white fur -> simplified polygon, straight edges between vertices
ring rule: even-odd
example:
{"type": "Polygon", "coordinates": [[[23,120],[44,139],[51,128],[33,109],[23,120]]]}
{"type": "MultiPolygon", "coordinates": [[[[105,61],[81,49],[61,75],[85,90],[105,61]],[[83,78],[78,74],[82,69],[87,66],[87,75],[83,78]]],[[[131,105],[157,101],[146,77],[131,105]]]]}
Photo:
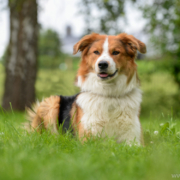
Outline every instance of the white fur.
{"type": "Polygon", "coordinates": [[[76,86],[81,87],[83,83],[82,82],[82,78],[83,77],[79,76],[77,78],[76,86]]]}
{"type": "Polygon", "coordinates": [[[108,68],[108,72],[109,74],[113,74],[116,70],[116,65],[114,61],[110,55],[109,54],[109,48],[108,37],[107,37],[103,45],[103,51],[101,55],[97,60],[95,64],[95,69],[96,73],[99,73],[99,69],[98,65],[100,61],[107,61],[109,64],[108,68]]]}
{"type": "Polygon", "coordinates": [[[126,140],[129,143],[135,140],[140,145],[140,141],[141,131],[140,124],[138,116],[140,108],[141,99],[142,99],[141,91],[138,87],[138,83],[136,81],[136,75],[135,73],[129,84],[127,84],[127,77],[124,75],[119,75],[113,80],[109,82],[103,81],[97,78],[97,75],[93,73],[90,73],[81,87],[82,93],[78,96],[77,100],[77,104],[83,109],[84,114],[81,120],[86,130],[90,130],[94,135],[100,134],[103,136],[115,137],[118,143],[126,140]]]}
{"type": "Polygon", "coordinates": [[[138,117],[139,110],[141,101],[141,92],[138,88],[134,88],[133,90],[124,96],[118,98],[112,97],[102,96],[89,92],[85,92],[80,94],[77,99],[77,103],[83,110],[84,114],[81,121],[84,126],[85,130],[89,130],[95,135],[99,135],[103,136],[114,137],[118,142],[127,141],[128,144],[135,140],[139,145],[140,143],[141,130],[140,123],[138,117]]]}
{"type": "Polygon", "coordinates": [[[129,84],[127,86],[127,76],[123,74],[120,75],[116,74],[116,76],[108,81],[104,81],[99,78],[98,78],[97,74],[93,73],[89,73],[86,78],[86,80],[82,83],[79,82],[80,87],[82,92],[92,92],[92,93],[101,95],[106,96],[117,97],[122,96],[128,93],[134,88],[138,87],[138,83],[136,80],[136,72],[134,75],[129,84]]]}

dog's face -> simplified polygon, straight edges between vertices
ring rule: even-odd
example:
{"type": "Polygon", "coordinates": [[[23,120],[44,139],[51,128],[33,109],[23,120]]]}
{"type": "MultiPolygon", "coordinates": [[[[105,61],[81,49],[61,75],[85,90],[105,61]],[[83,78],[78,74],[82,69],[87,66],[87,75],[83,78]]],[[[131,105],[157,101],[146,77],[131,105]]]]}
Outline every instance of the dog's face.
{"type": "Polygon", "coordinates": [[[74,47],[74,55],[79,51],[83,52],[82,53],[82,59],[78,73],[78,84],[81,88],[84,82],[91,80],[92,86],[94,82],[98,81],[97,82],[102,84],[113,83],[119,79],[119,77],[123,75],[127,77],[126,80],[127,84],[130,82],[136,71],[136,64],[134,60],[138,49],[142,53],[146,53],[146,48],[145,44],[140,41],[133,36],[132,35],[128,35],[124,33],[114,36],[100,35],[94,33],[83,37],[74,47]]]}

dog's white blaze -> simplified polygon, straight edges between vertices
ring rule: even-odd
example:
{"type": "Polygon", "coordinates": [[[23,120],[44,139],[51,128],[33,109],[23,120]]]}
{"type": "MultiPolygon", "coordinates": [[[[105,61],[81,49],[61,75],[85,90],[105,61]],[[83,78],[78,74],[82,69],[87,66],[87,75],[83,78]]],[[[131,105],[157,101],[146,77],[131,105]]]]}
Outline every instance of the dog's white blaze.
{"type": "Polygon", "coordinates": [[[108,37],[107,37],[103,45],[103,51],[101,55],[97,60],[95,64],[95,69],[98,74],[99,70],[98,63],[101,61],[105,61],[109,62],[108,73],[113,74],[116,70],[116,65],[115,63],[109,54],[109,48],[108,37]]]}

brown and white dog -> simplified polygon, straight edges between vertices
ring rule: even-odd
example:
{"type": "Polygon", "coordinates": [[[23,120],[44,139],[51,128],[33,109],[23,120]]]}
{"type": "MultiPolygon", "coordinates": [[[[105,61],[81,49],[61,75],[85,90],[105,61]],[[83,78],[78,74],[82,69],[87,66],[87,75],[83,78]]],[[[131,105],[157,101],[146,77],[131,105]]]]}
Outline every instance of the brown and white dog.
{"type": "Polygon", "coordinates": [[[138,50],[142,53],[146,53],[146,45],[131,35],[124,33],[114,36],[102,35],[94,33],[84,36],[74,47],[74,55],[79,51],[83,52],[81,53],[82,58],[77,75],[77,84],[81,90],[79,94],[70,97],[58,96],[52,96],[35,105],[34,108],[28,110],[29,119],[31,128],[39,131],[42,128],[48,129],[50,128],[52,132],[58,133],[58,128],[61,123],[64,129],[68,129],[72,125],[73,132],[77,132],[78,136],[83,139],[84,136],[95,135],[99,135],[102,137],[108,136],[109,137],[114,137],[118,143],[126,141],[130,145],[132,141],[138,144],[143,144],[143,139],[141,125],[139,119],[140,105],[142,98],[142,94],[139,88],[139,80],[137,74],[137,66],[135,62],[135,58],[138,50]]]}

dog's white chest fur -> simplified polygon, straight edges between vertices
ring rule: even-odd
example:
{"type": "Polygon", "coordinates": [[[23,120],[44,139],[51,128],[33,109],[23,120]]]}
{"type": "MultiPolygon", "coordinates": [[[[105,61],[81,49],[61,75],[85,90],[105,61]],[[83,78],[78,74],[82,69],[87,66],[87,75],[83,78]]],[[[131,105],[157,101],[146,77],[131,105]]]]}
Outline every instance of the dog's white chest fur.
{"type": "Polygon", "coordinates": [[[82,109],[84,114],[81,121],[86,131],[90,130],[94,135],[100,135],[104,137],[107,135],[109,137],[115,137],[118,143],[124,141],[130,142],[135,140],[136,142],[140,143],[140,139],[141,129],[139,120],[138,116],[140,108],[141,98],[141,92],[138,88],[134,88],[132,91],[125,95],[118,98],[112,97],[103,96],[95,94],[88,92],[84,92],[79,95],[76,102],[82,109]]]}

